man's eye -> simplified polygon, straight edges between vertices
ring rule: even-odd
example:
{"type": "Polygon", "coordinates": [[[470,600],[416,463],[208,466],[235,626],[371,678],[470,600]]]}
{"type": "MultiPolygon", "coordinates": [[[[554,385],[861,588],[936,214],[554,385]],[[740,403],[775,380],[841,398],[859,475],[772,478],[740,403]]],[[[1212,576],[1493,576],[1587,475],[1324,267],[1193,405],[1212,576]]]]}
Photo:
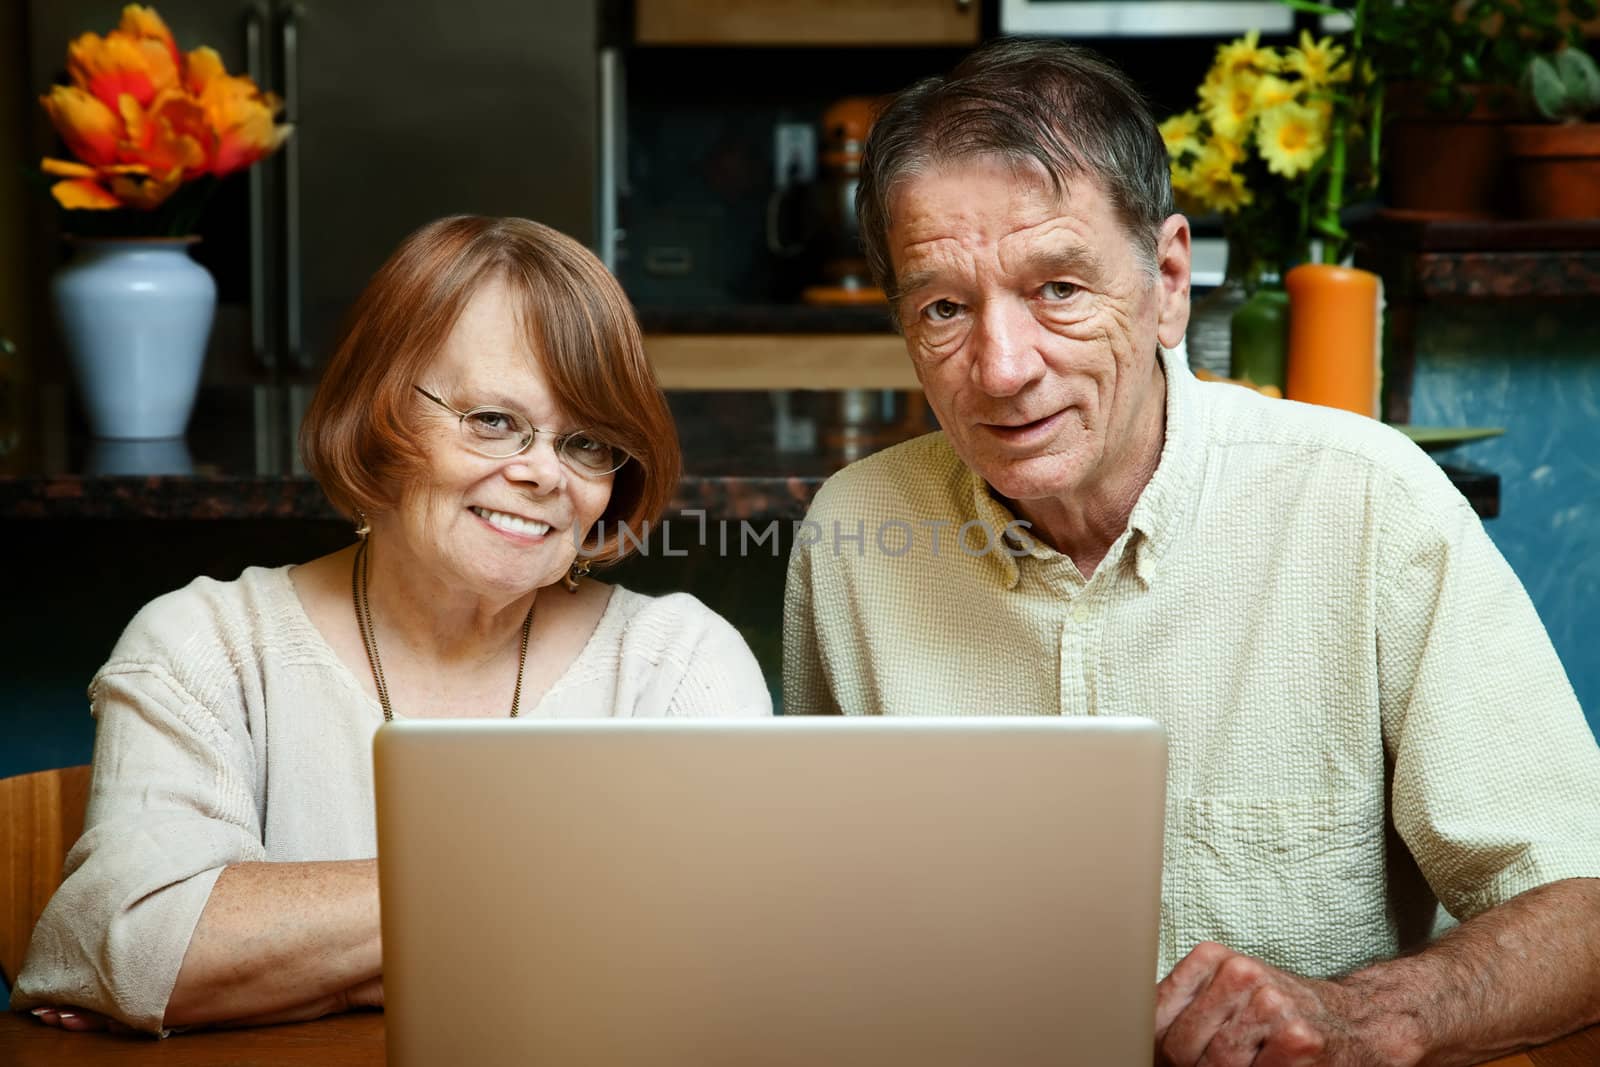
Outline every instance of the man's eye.
{"type": "Polygon", "coordinates": [[[932,303],[924,310],[924,314],[935,321],[949,321],[958,315],[962,305],[947,299],[942,299],[932,303]]]}
{"type": "Polygon", "coordinates": [[[1078,287],[1071,283],[1056,281],[1046,283],[1042,288],[1041,293],[1046,300],[1054,302],[1066,300],[1078,291],[1078,287]]]}

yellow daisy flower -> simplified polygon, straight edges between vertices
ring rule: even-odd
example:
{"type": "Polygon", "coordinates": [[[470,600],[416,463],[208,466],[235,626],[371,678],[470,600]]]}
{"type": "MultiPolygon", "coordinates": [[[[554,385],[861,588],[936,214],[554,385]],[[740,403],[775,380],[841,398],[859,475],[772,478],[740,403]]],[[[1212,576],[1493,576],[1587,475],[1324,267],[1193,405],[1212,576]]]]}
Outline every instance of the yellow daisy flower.
{"type": "Polygon", "coordinates": [[[1284,69],[1298,74],[1311,86],[1320,86],[1334,82],[1348,81],[1351,72],[1348,64],[1343,62],[1345,50],[1342,46],[1336,45],[1331,38],[1313,39],[1309,31],[1301,30],[1299,48],[1291,48],[1287,50],[1284,61],[1284,69]]]}
{"type": "Polygon", "coordinates": [[[1258,148],[1270,171],[1291,179],[1310,169],[1321,156],[1326,147],[1328,125],[1326,113],[1316,108],[1295,103],[1286,103],[1262,115],[1257,133],[1258,148]]]}
{"type": "Polygon", "coordinates": [[[1198,153],[1202,149],[1199,137],[1201,117],[1194,110],[1171,116],[1158,126],[1170,157],[1175,159],[1187,152],[1198,153]]]}
{"type": "Polygon", "coordinates": [[[1194,167],[1181,166],[1174,160],[1170,165],[1170,177],[1171,187],[1175,198],[1179,205],[1179,210],[1184,210],[1188,203],[1195,199],[1196,191],[1196,184],[1194,174],[1194,167]]]}
{"type": "Polygon", "coordinates": [[[1268,73],[1277,71],[1282,61],[1271,47],[1262,48],[1259,44],[1260,30],[1251,30],[1243,37],[1218,47],[1212,70],[1207,79],[1227,80],[1240,73],[1268,73]]]}
{"type": "Polygon", "coordinates": [[[1214,139],[1205,149],[1193,167],[1187,185],[1190,195],[1206,209],[1223,213],[1233,212],[1253,202],[1253,194],[1246,185],[1243,174],[1236,167],[1240,154],[1238,146],[1230,142],[1214,139]]]}
{"type": "Polygon", "coordinates": [[[1249,126],[1256,115],[1255,97],[1259,76],[1248,73],[1240,73],[1222,82],[1202,87],[1200,92],[1202,112],[1214,131],[1223,138],[1241,140],[1247,136],[1249,126]]]}
{"type": "Polygon", "coordinates": [[[1296,99],[1296,85],[1274,75],[1266,75],[1259,80],[1255,88],[1253,106],[1258,114],[1292,101],[1296,99]]]}
{"type": "Polygon", "coordinates": [[[1214,133],[1203,148],[1203,155],[1209,156],[1209,161],[1218,165],[1235,166],[1244,161],[1247,155],[1245,142],[1232,139],[1214,133]]]}
{"type": "Polygon", "coordinates": [[[1253,194],[1246,186],[1242,175],[1232,171],[1222,172],[1213,172],[1197,175],[1194,198],[1208,210],[1223,214],[1234,213],[1253,202],[1253,194]]]}

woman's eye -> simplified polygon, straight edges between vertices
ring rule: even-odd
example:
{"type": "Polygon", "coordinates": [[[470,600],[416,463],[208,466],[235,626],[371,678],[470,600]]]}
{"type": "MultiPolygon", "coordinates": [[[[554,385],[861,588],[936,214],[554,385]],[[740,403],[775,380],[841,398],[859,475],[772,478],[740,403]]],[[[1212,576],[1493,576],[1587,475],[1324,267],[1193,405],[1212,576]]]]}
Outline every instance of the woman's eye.
{"type": "Polygon", "coordinates": [[[478,433],[485,434],[503,435],[514,431],[514,422],[511,416],[504,412],[493,410],[481,410],[470,413],[467,420],[471,429],[478,433]]]}
{"type": "Polygon", "coordinates": [[[596,453],[607,447],[601,442],[585,434],[577,434],[567,439],[567,448],[581,452],[596,453]]]}
{"type": "Polygon", "coordinates": [[[924,310],[924,314],[935,321],[948,321],[956,317],[959,312],[961,305],[954,301],[942,299],[932,303],[924,310]]]}
{"type": "Polygon", "coordinates": [[[1068,299],[1078,290],[1077,286],[1071,283],[1056,281],[1045,283],[1040,293],[1049,301],[1062,301],[1068,299]]]}

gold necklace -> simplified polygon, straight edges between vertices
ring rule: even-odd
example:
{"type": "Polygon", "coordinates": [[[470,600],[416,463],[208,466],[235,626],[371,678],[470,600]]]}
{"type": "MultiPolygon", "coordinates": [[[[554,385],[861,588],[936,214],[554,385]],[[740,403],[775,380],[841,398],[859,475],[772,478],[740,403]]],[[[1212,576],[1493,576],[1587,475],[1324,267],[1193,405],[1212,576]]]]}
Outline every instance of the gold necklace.
{"type": "MultiPolygon", "coordinates": [[[[393,713],[379,656],[368,596],[368,576],[367,539],[363,537],[358,546],[352,569],[352,596],[357,622],[369,662],[385,721],[393,721],[393,713]]],[[[510,711],[510,718],[518,717],[522,681],[534,608],[531,604],[521,630],[517,676],[510,711]]]]}

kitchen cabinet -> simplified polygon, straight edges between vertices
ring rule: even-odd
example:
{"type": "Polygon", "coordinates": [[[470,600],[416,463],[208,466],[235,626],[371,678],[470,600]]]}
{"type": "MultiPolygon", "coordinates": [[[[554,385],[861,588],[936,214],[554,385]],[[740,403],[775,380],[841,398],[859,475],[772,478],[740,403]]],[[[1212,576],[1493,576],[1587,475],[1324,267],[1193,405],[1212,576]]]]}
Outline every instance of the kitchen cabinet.
{"type": "Polygon", "coordinates": [[[635,0],[635,43],[643,45],[914,46],[969,46],[978,44],[981,0],[635,0]]]}

